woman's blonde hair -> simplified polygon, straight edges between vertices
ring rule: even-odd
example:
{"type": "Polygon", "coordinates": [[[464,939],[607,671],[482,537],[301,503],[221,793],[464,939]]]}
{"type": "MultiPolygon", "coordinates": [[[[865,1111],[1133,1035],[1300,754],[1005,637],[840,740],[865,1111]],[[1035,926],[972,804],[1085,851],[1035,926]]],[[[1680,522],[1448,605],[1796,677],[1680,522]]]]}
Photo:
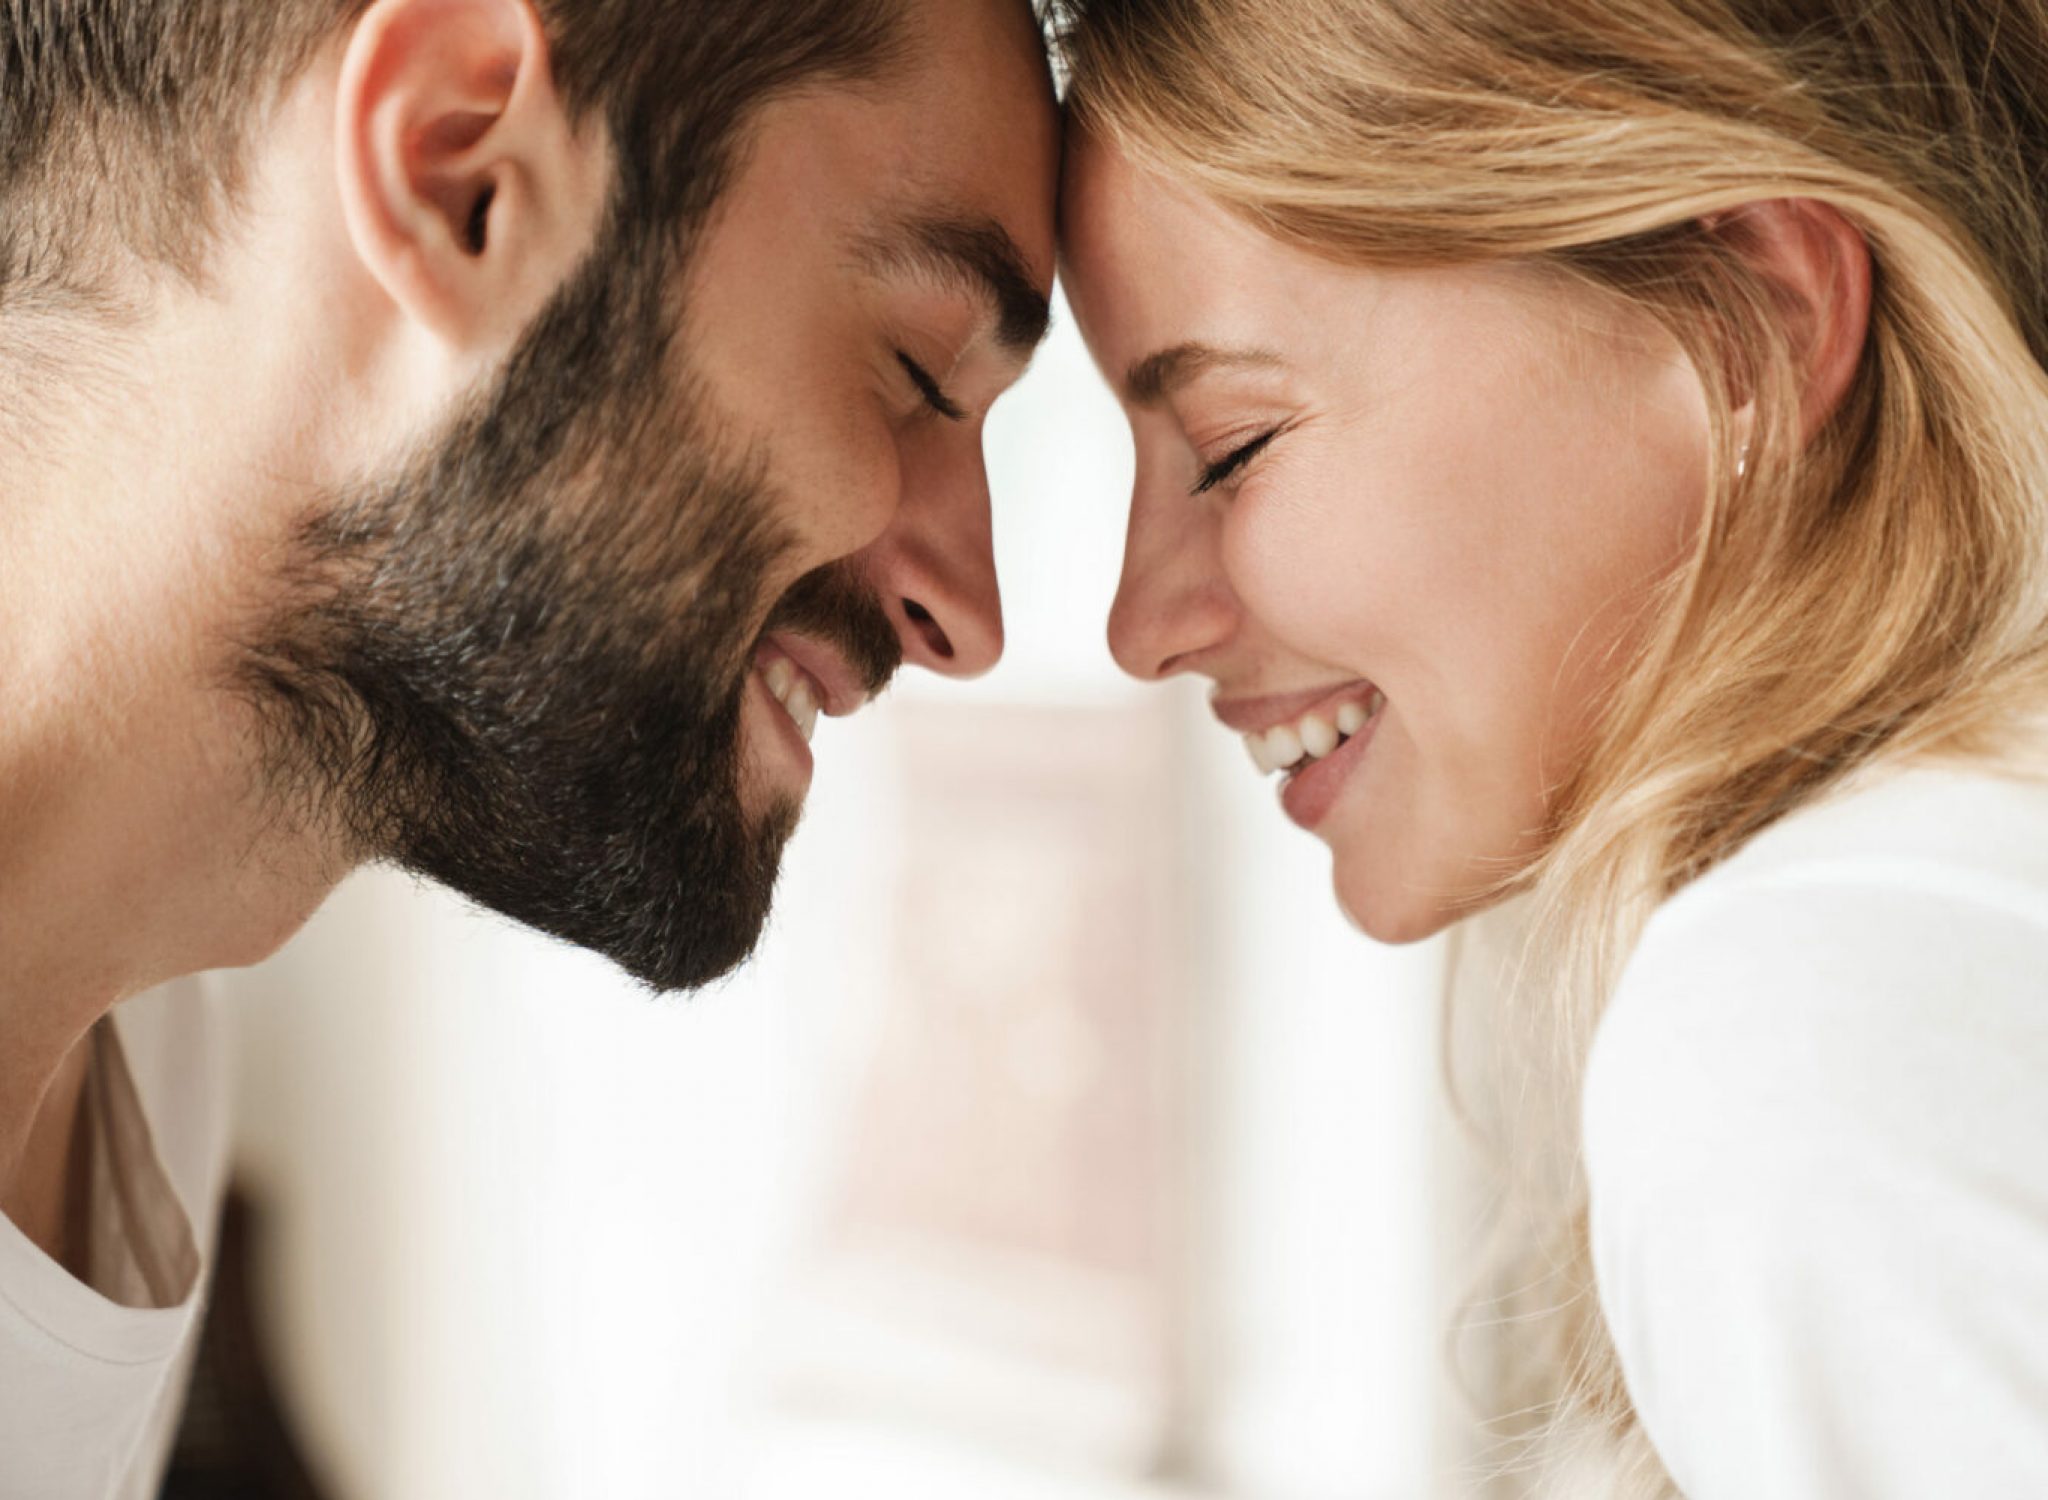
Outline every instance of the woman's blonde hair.
{"type": "MultiPolygon", "coordinates": [[[[1538,911],[1524,1006],[1538,999],[1553,1099],[1571,1099],[1595,1022],[1644,921],[1657,904],[1769,824],[1869,764],[1938,757],[2037,773],[2042,705],[2048,698],[2048,23],[2047,0],[1068,0],[1054,18],[1075,128],[1205,193],[1281,241],[1354,265],[1523,262],[1638,307],[1676,335],[1702,376],[1712,426],[1707,498],[1694,552],[1662,587],[1633,659],[1618,664],[1599,733],[1554,799],[1550,839],[1530,869],[1514,872],[1538,911]],[[1742,204],[1792,196],[1830,204],[1864,234],[1874,270],[1867,343],[1850,390],[1817,436],[1801,436],[1801,371],[1773,294],[1716,219],[1742,204]]],[[[1670,1484],[1640,1436],[1592,1289],[1577,1173],[1534,1254],[1547,1273],[1552,1313],[1522,1355],[1543,1392],[1512,1398],[1540,1452],[1593,1442],[1608,1449],[1608,1494],[1662,1495],[1670,1484]]]]}

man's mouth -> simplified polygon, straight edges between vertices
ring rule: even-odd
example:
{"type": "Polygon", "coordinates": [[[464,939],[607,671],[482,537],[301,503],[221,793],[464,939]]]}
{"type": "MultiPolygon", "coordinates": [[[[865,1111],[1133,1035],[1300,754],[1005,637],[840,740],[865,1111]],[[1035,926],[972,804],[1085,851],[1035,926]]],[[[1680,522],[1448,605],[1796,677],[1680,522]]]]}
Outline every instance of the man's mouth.
{"type": "Polygon", "coordinates": [[[1262,776],[1278,771],[1290,778],[1310,765],[1329,756],[1370,725],[1384,706],[1385,696],[1370,684],[1360,683],[1334,693],[1296,716],[1263,729],[1243,733],[1243,739],[1253,764],[1262,776]]]}
{"type": "Polygon", "coordinates": [[[813,637],[793,632],[776,632],[763,639],[754,653],[753,671],[806,744],[812,740],[820,714],[836,717],[854,713],[868,701],[868,691],[860,676],[839,650],[813,637]]]}
{"type": "Polygon", "coordinates": [[[763,666],[757,663],[756,668],[770,694],[789,717],[806,744],[813,738],[820,707],[821,688],[788,657],[776,655],[763,666]]]}

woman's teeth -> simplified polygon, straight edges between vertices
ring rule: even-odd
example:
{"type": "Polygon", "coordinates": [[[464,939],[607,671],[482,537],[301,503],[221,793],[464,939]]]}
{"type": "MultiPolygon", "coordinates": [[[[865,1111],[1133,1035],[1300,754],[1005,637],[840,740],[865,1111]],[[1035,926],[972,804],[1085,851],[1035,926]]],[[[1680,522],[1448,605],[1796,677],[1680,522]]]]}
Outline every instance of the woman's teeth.
{"type": "Polygon", "coordinates": [[[1262,775],[1281,770],[1291,772],[1309,762],[1326,757],[1363,728],[1377,715],[1384,703],[1384,695],[1374,689],[1365,699],[1346,701],[1329,716],[1319,710],[1302,715],[1298,720],[1243,737],[1255,767],[1262,775]]]}
{"type": "Polygon", "coordinates": [[[764,681],[770,692],[783,707],[807,743],[812,740],[818,716],[819,707],[808,678],[787,658],[777,657],[763,672],[764,681]]]}

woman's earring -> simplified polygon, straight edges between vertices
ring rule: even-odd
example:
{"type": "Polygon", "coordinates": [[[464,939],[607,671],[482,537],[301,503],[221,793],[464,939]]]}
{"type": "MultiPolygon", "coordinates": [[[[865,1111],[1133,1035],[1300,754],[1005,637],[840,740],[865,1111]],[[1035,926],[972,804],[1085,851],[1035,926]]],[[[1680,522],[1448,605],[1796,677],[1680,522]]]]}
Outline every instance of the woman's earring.
{"type": "Polygon", "coordinates": [[[1738,453],[1734,472],[1736,478],[1740,479],[1746,476],[1749,454],[1749,444],[1746,439],[1738,453]]]}

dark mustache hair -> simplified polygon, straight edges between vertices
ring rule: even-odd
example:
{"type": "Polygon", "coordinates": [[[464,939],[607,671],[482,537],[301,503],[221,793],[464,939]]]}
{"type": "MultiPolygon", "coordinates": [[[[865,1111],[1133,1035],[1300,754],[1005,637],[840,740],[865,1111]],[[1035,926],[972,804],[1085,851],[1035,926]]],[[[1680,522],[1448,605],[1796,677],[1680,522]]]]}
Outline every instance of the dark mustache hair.
{"type": "Polygon", "coordinates": [[[804,574],[783,596],[771,613],[763,633],[782,631],[810,636],[840,649],[858,675],[869,698],[883,692],[903,662],[901,637],[874,589],[847,560],[839,560],[804,574]]]}

